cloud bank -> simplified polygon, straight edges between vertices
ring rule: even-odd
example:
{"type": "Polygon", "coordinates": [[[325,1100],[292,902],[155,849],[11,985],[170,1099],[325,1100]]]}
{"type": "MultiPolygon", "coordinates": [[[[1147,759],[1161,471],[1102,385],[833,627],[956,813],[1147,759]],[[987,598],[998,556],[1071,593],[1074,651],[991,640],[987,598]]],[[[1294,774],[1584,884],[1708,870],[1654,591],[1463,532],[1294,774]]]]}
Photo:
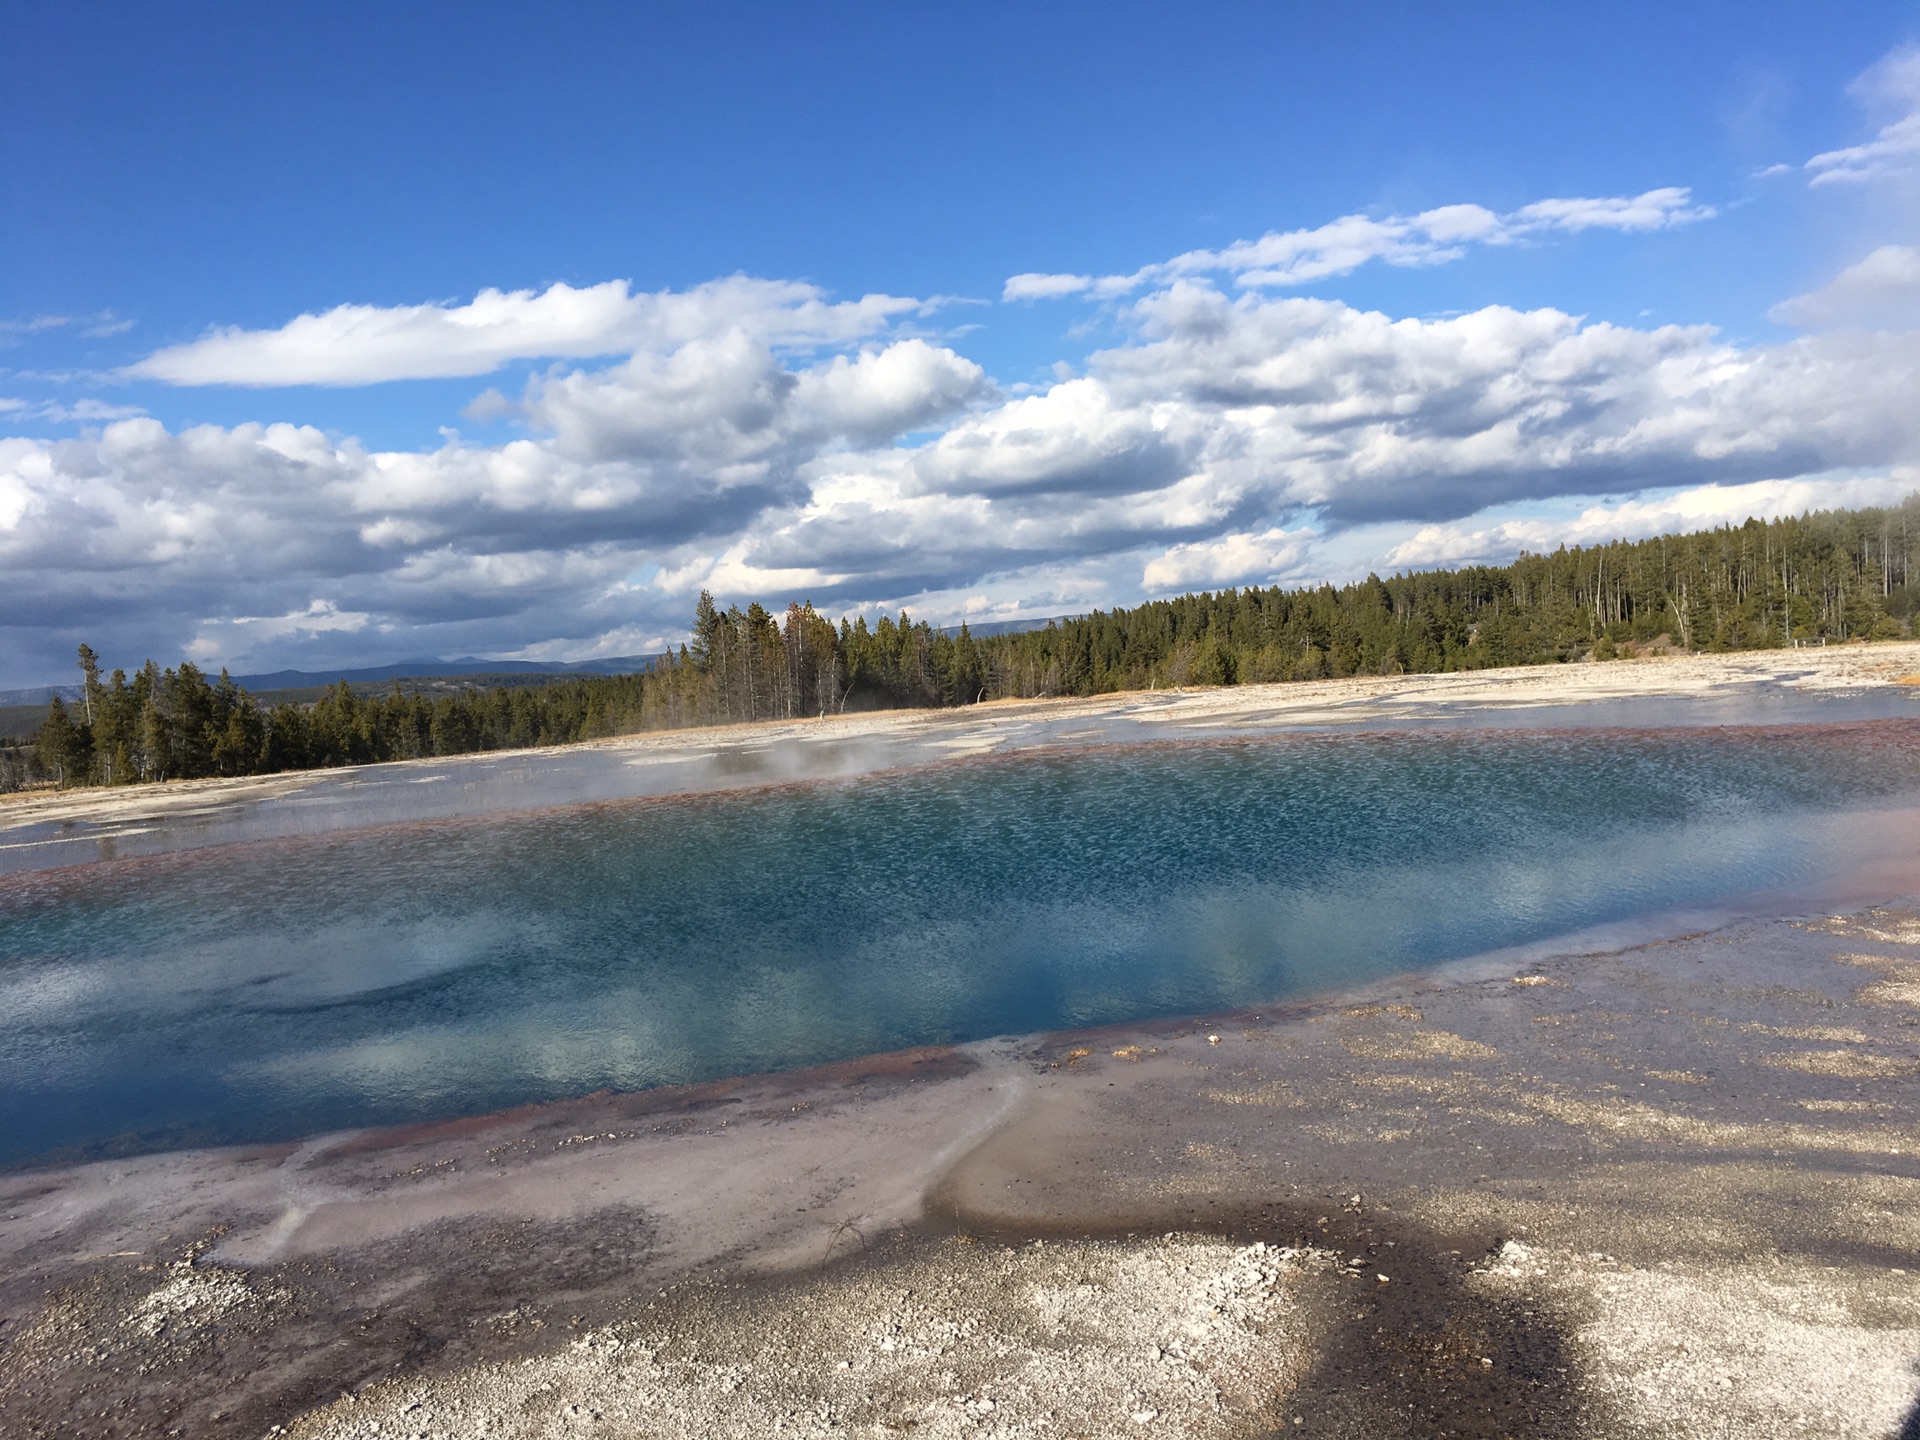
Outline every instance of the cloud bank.
{"type": "Polygon", "coordinates": [[[1585,506],[1572,516],[1533,516],[1425,526],[1384,554],[1385,565],[1396,570],[1505,562],[1519,552],[1547,553],[1561,546],[1592,545],[1743,523],[1748,518],[1773,519],[1803,514],[1811,510],[1893,505],[1920,489],[1920,467],[1902,467],[1883,475],[1700,486],[1656,497],[1585,506]]]}
{"type": "Polygon", "coordinates": [[[1868,142],[1817,154],[1804,163],[1812,185],[1856,185],[1910,172],[1920,163],[1920,46],[1910,46],[1894,51],[1866,71],[1850,89],[1868,109],[1892,116],[1868,142]]]}
{"type": "Polygon", "coordinates": [[[1476,204],[1455,204],[1411,215],[1349,215],[1317,227],[1278,232],[1216,250],[1194,250],[1125,275],[1095,276],[1030,272],[1009,277],[1003,289],[1003,301],[1029,301],[1087,294],[1107,299],[1187,278],[1225,274],[1242,287],[1291,287],[1348,274],[1373,261],[1404,267],[1439,265],[1462,257],[1472,245],[1504,246],[1552,232],[1573,233],[1596,229],[1630,232],[1659,230],[1712,217],[1714,207],[1695,204],[1688,188],[1667,187],[1628,197],[1546,199],[1502,215],[1476,204]]]}
{"type": "Polygon", "coordinates": [[[1920,323],[1920,247],[1891,244],[1879,247],[1819,289],[1781,303],[1769,311],[1771,318],[1805,328],[1853,327],[1879,329],[1908,329],[1920,323]]]}
{"type": "Polygon", "coordinates": [[[680,292],[632,293],[629,281],[614,280],[580,289],[558,282],[543,291],[487,289],[463,305],[430,304],[390,307],[347,305],[300,316],[273,330],[219,329],[191,342],[160,349],[128,368],[127,376],[172,384],[271,387],[298,385],[352,386],[396,380],[480,376],[518,359],[596,357],[666,347],[731,329],[770,345],[804,347],[845,343],[877,333],[897,316],[926,308],[923,302],[876,294],[833,303],[814,285],[733,276],[680,292]]]}
{"type": "Polygon", "coordinates": [[[1226,293],[1183,278],[1124,306],[1125,339],[1041,392],[1007,397],[965,356],[920,337],[871,332],[871,309],[844,309],[805,288],[732,280],[654,304],[653,344],[607,366],[553,369],[492,404],[520,418],[528,434],[501,444],[383,453],[291,424],[168,429],[150,418],[119,419],[76,441],[0,440],[0,560],[10,578],[6,641],[16,669],[87,635],[122,655],[180,653],[259,664],[376,655],[634,653],[679,637],[694,590],[854,607],[905,602],[971,614],[1109,604],[1191,587],[1315,578],[1327,545],[1355,528],[1398,537],[1380,556],[1389,567],[1479,558],[1640,522],[1618,507],[1590,522],[1475,521],[1492,507],[1677,488],[1692,499],[1645,502],[1678,524],[1780,495],[1807,505],[1888,492],[1920,457],[1920,344],[1912,332],[1841,331],[1743,349],[1702,326],[1636,329],[1499,306],[1445,319],[1397,318],[1328,300],[1226,293]],[[828,355],[782,351],[775,339],[869,333],[828,355]],[[715,294],[789,297],[785,316],[724,303],[715,294]],[[1834,479],[1879,469],[1878,489],[1834,479]]]}

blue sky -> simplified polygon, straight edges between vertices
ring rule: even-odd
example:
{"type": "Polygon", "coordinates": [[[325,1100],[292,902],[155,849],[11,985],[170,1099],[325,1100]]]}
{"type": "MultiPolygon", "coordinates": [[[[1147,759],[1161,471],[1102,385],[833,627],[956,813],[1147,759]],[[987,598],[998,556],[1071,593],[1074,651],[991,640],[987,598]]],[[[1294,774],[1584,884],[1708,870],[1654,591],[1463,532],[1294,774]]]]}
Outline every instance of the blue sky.
{"type": "Polygon", "coordinates": [[[1920,6],[597,6],[79,6],[0,11],[0,134],[0,681],[61,679],[81,638],[120,664],[181,655],[247,669],[463,654],[565,658],[644,651],[679,637],[695,592],[955,618],[1058,613],[1205,585],[1311,581],[1904,493],[1920,485],[1915,391],[1920,315],[1920,6]]]}

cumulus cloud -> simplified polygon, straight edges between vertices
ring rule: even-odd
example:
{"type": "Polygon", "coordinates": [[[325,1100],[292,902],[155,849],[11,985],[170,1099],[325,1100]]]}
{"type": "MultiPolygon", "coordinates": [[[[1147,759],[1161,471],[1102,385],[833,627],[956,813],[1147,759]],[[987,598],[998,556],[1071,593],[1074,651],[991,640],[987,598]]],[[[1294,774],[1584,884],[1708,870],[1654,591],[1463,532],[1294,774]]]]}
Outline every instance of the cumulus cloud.
{"type": "Polygon", "coordinates": [[[992,391],[984,373],[976,363],[918,338],[909,338],[880,349],[867,349],[852,359],[844,354],[795,375],[794,403],[804,425],[821,434],[837,434],[874,444],[939,423],[992,391]]]}
{"type": "Polygon", "coordinates": [[[926,308],[926,302],[876,294],[850,301],[830,302],[815,285],[736,276],[677,292],[632,293],[629,281],[617,280],[580,288],[557,282],[543,291],[487,289],[461,306],[438,303],[399,306],[345,305],[299,316],[274,330],[217,329],[192,342],[163,348],[127,368],[127,376],[179,385],[286,386],[301,385],[353,386],[396,380],[483,375],[517,359],[595,357],[674,346],[724,330],[737,330],[775,347],[838,345],[877,333],[896,317],[926,308]]]}
{"type": "Polygon", "coordinates": [[[553,433],[560,452],[587,461],[616,458],[676,461],[682,469],[736,481],[773,474],[794,452],[839,436],[875,445],[942,420],[990,390],[980,367],[951,351],[914,337],[799,369],[790,368],[765,342],[741,328],[731,328],[664,352],[644,351],[621,364],[594,372],[577,371],[533,379],[518,410],[537,428],[553,433]]]}
{"type": "Polygon", "coordinates": [[[534,433],[502,445],[470,446],[454,437],[432,451],[375,453],[307,427],[246,425],[169,431],[154,420],[120,420],[76,441],[0,441],[0,560],[22,605],[0,622],[15,646],[67,644],[47,617],[80,635],[119,631],[168,654],[330,653],[345,633],[364,645],[490,652],[568,641],[587,649],[613,631],[671,634],[681,605],[644,595],[676,618],[665,630],[634,597],[633,578],[687,546],[722,547],[766,510],[805,499],[804,466],[848,447],[887,445],[906,430],[937,423],[990,392],[977,365],[918,337],[798,364],[735,324],[606,369],[537,376],[516,408],[534,433]]]}
{"type": "Polygon", "coordinates": [[[1508,245],[1549,232],[1575,233],[1598,228],[1629,232],[1667,228],[1711,217],[1715,209],[1695,203],[1688,188],[1664,186],[1635,196],[1546,199],[1502,215],[1476,204],[1449,205],[1410,215],[1348,215],[1317,227],[1274,232],[1220,249],[1194,250],[1123,276],[1023,273],[1006,281],[1004,300],[1034,300],[1086,293],[1108,298],[1191,277],[1226,274],[1243,287],[1290,287],[1348,274],[1373,261],[1404,267],[1435,266],[1463,257],[1470,245],[1508,245]]]}
{"type": "MultiPolygon", "coordinates": [[[[1454,523],[1490,507],[1709,484],[1718,494],[1765,477],[1824,476],[1841,467],[1896,465],[1920,453],[1920,420],[1908,415],[1920,350],[1910,335],[1824,337],[1745,350],[1702,328],[1635,329],[1586,323],[1559,312],[1490,308],[1447,320],[1396,319],[1327,301],[1226,296],[1188,281],[1131,306],[1134,340],[1093,357],[1087,374],[962,418],[937,439],[912,451],[846,452],[809,466],[805,501],[771,509],[717,559],[662,578],[669,588],[706,583],[737,593],[803,592],[847,603],[1033,584],[1053,566],[1105,574],[1108,604],[1152,590],[1291,577],[1311,560],[1301,516],[1329,527],[1454,523]]],[[[1799,495],[1825,494],[1829,481],[1805,479],[1799,495]]],[[[1491,548],[1521,543],[1505,533],[1482,539],[1491,548]]]]}
{"type": "Polygon", "coordinates": [[[1920,326],[1920,247],[1885,244],[1842,272],[1822,288],[1780,303],[1768,313],[1778,321],[1808,328],[1843,326],[1893,329],[1920,326]]]}
{"type": "Polygon", "coordinates": [[[1142,584],[1149,592],[1166,592],[1251,584],[1271,585],[1285,578],[1307,554],[1316,533],[1309,526],[1291,531],[1277,527],[1256,533],[1241,532],[1225,535],[1219,539],[1176,546],[1148,562],[1142,573],[1142,584]]]}
{"type": "Polygon", "coordinates": [[[1160,488],[1179,478],[1190,465],[1194,438],[1181,433],[1184,413],[1145,405],[1119,405],[1108,386],[1094,379],[1070,379],[1040,394],[1014,399],[992,411],[957,424],[915,457],[914,471],[923,489],[936,493],[1129,495],[1160,488]]]}
{"type": "Polygon", "coordinates": [[[1869,110],[1890,116],[1870,141],[1814,155],[1804,164],[1813,185],[1856,184],[1907,171],[1920,164],[1920,47],[1907,46],[1890,53],[1861,75],[1850,89],[1869,110]]]}
{"type": "Polygon", "coordinates": [[[1920,348],[1907,336],[1827,336],[1743,351],[1703,327],[1630,328],[1584,322],[1554,310],[1522,312],[1496,306],[1444,320],[1396,320],[1329,301],[1224,297],[1207,288],[1182,283],[1138,303],[1139,342],[1096,357],[1091,370],[1118,403],[1161,409],[1176,401],[1204,434],[1196,461],[1225,484],[1270,505],[1316,506],[1341,519],[1447,518],[1507,499],[1627,490],[1699,479],[1733,480],[1903,459],[1920,439],[1920,418],[1907,414],[1920,348]]]}
{"type": "Polygon", "coordinates": [[[1587,506],[1572,516],[1478,517],[1466,522],[1425,526],[1383,554],[1383,568],[1400,569],[1507,563],[1522,552],[1549,553],[1563,546],[1582,546],[1738,524],[1749,518],[1774,519],[1820,509],[1892,505],[1920,489],[1920,469],[1905,467],[1879,476],[1838,476],[1693,487],[1671,494],[1587,506]]]}
{"type": "MultiPolygon", "coordinates": [[[[552,368],[485,404],[525,428],[506,443],[381,452],[302,426],[169,428],[149,418],[114,419],[75,440],[0,440],[0,555],[11,604],[0,618],[0,657],[27,683],[63,667],[78,638],[121,656],[190,654],[264,668],[420,655],[633,653],[679,638],[694,591],[841,607],[1062,614],[1169,590],[1325,576],[1333,565],[1446,563],[1736,513],[1891,496],[1920,459],[1920,335],[1840,328],[1772,345],[1735,345],[1708,327],[1633,328],[1499,305],[1440,319],[1409,318],[1180,276],[1117,309],[1125,338],[1043,389],[1008,396],[965,356],[802,287],[723,280],[698,305],[665,307],[646,342],[607,364],[552,368]],[[1541,517],[1583,496],[1581,517],[1541,517]]],[[[1425,233],[1468,234],[1478,222],[1462,215],[1425,233]]]]}
{"type": "Polygon", "coordinates": [[[750,519],[754,499],[713,492],[648,501],[649,475],[620,481],[524,441],[479,453],[451,445],[423,454],[372,454],[305,427],[245,425],[169,431],[153,420],[109,423],[95,437],[63,442],[15,440],[0,443],[0,555],[15,602],[5,617],[8,647],[59,651],[86,637],[126,658],[189,653],[225,659],[373,653],[492,652],[562,636],[581,644],[635,616],[605,598],[650,556],[699,534],[730,531],[750,519]]]}

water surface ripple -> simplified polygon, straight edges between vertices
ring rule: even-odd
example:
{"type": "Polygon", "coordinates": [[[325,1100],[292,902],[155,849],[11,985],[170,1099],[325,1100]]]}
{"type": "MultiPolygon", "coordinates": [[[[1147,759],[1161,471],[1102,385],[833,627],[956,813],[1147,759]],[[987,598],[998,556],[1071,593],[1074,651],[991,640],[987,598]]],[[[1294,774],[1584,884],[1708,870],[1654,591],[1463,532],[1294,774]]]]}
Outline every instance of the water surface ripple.
{"type": "Polygon", "coordinates": [[[1261,1004],[1655,911],[1825,883],[1911,845],[1920,789],[1920,726],[1892,722],[1778,729],[1355,734],[1120,748],[964,763],[830,784],[401,825],[85,866],[0,879],[0,1161],[293,1136],[336,1127],[474,1113],[515,1103],[816,1063],[895,1047],[1261,1004]]]}

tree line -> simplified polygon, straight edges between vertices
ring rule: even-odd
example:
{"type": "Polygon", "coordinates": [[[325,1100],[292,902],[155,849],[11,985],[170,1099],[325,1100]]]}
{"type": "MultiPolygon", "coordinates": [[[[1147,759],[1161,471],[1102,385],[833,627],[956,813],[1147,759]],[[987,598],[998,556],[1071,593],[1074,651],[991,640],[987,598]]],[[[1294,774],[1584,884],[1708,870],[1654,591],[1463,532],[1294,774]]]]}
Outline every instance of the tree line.
{"type": "Polygon", "coordinates": [[[1166,685],[1209,685],[1379,674],[1424,673],[1609,658],[1658,646],[1713,652],[1910,635],[1918,592],[1911,585],[1920,532],[1919,494],[1896,507],[1829,512],[1683,534],[1523,555],[1511,564],[1373,576],[1343,587],[1232,589],[1156,601],[990,642],[994,694],[1083,694],[1166,685]]]}
{"type": "Polygon", "coordinates": [[[1920,508],[1920,495],[1897,507],[1827,512],[1644,540],[1525,554],[1511,564],[1413,572],[1336,587],[1224,589],[1091,614],[1027,631],[983,637],[949,632],[908,616],[827,620],[809,604],[791,604],[779,618],[757,603],[723,610],[703,591],[688,641],[641,673],[440,695],[359,695],[342,680],[315,702],[263,705],[223,672],[214,680],[190,662],[102,676],[97,654],[80,646],[81,699],[55,700],[30,742],[0,749],[0,790],[32,784],[110,785],[317,768],[558,744],[644,731],[886,708],[959,706],[994,699],[1599,660],[1656,647],[1708,652],[1911,635],[1918,591],[1912,585],[1920,508]]]}

